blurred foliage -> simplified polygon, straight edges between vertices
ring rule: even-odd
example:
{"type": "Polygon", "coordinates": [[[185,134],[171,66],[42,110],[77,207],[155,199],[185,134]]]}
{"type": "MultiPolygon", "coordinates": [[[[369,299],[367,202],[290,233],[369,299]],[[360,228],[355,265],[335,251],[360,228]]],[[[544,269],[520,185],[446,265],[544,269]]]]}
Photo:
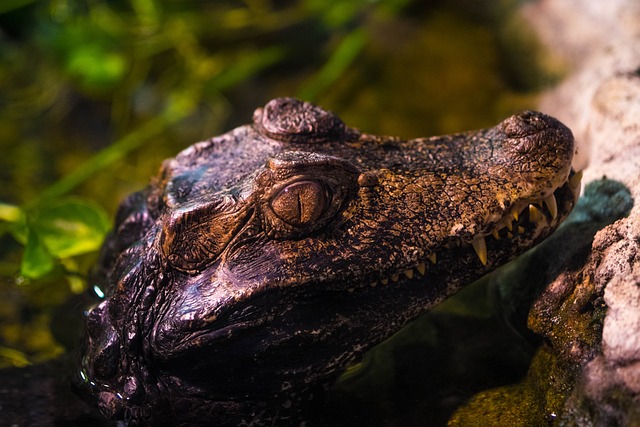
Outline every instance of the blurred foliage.
{"type": "Polygon", "coordinates": [[[274,96],[296,95],[339,112],[346,121],[372,132],[409,136],[434,134],[490,124],[510,112],[531,105],[536,90],[552,82],[559,72],[554,64],[544,62],[535,41],[513,18],[517,1],[456,0],[452,2],[397,0],[216,0],[2,0],[0,10],[0,183],[0,296],[8,303],[0,305],[0,366],[19,365],[42,360],[62,352],[49,331],[57,309],[70,295],[82,293],[87,287],[86,277],[118,203],[125,195],[142,187],[165,158],[173,156],[180,149],[250,119],[252,110],[274,96]]]}

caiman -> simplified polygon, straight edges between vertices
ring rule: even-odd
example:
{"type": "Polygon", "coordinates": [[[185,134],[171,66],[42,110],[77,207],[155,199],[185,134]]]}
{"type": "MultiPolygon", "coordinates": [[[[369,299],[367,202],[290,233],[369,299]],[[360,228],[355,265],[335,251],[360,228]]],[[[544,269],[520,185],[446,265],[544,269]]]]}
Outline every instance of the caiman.
{"type": "Polygon", "coordinates": [[[454,292],[535,245],[551,233],[571,211],[579,192],[579,176],[570,169],[575,141],[569,129],[552,117],[531,110],[510,117],[490,129],[429,138],[406,139],[370,135],[346,126],[335,114],[293,98],[279,98],[254,111],[253,123],[189,147],[163,164],[159,174],[145,190],[133,194],[121,204],[112,234],[106,239],[96,273],[102,299],[86,312],[86,334],[76,387],[110,418],[148,425],[277,425],[298,423],[306,417],[310,406],[349,364],[410,321],[454,292]]]}

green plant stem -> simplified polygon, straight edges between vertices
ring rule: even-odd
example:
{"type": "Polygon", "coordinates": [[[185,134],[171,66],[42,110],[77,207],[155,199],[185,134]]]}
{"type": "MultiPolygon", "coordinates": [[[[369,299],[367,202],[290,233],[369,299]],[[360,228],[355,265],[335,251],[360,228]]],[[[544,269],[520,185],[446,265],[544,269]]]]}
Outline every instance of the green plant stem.
{"type": "Polygon", "coordinates": [[[36,199],[28,203],[27,207],[35,206],[45,200],[49,200],[55,198],[65,195],[95,173],[122,158],[128,153],[137,148],[157,135],[161,134],[168,126],[181,120],[186,115],[186,111],[184,114],[176,114],[170,117],[163,115],[150,120],[137,129],[112,144],[98,153],[93,157],[79,166],[73,171],[56,182],[41,192],[36,199]]]}
{"type": "Polygon", "coordinates": [[[305,100],[314,101],[319,94],[327,90],[347,69],[356,59],[366,44],[367,35],[365,29],[360,28],[348,33],[324,65],[298,92],[298,97],[305,100]]]}

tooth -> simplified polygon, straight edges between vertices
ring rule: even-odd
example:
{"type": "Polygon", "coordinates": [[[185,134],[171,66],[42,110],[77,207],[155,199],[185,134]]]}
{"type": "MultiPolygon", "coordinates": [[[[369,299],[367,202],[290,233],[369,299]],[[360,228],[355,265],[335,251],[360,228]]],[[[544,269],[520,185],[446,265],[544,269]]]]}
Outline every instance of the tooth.
{"type": "Polygon", "coordinates": [[[397,282],[399,279],[399,275],[397,274],[395,274],[391,276],[391,279],[393,282],[397,282]]]}
{"type": "Polygon", "coordinates": [[[503,220],[503,222],[506,227],[509,231],[511,231],[513,230],[513,226],[511,218],[507,217],[506,216],[503,220]]]}
{"type": "Polygon", "coordinates": [[[581,181],[583,176],[583,172],[582,170],[577,172],[568,180],[569,185],[572,189],[573,190],[579,189],[581,185],[581,181]]]}
{"type": "Polygon", "coordinates": [[[408,279],[412,279],[414,275],[413,269],[409,269],[405,271],[404,274],[408,279]]]}
{"type": "Polygon", "coordinates": [[[511,239],[514,237],[513,233],[509,232],[508,231],[507,236],[510,240],[511,239]]]}
{"type": "Polygon", "coordinates": [[[370,283],[371,288],[372,287],[376,287],[377,286],[377,282],[374,282],[370,283]]]}
{"type": "Polygon", "coordinates": [[[419,263],[416,268],[420,275],[424,275],[426,271],[426,267],[425,263],[419,263]]]}
{"type": "Polygon", "coordinates": [[[492,231],[492,235],[496,240],[500,240],[500,236],[499,233],[497,229],[495,229],[492,231]]]}
{"type": "Polygon", "coordinates": [[[388,279],[384,278],[385,279],[381,279],[381,283],[384,285],[387,285],[389,281],[388,279]]]}
{"type": "Polygon", "coordinates": [[[550,195],[544,198],[544,202],[548,209],[551,215],[552,219],[555,219],[557,216],[557,203],[554,195],[550,193],[550,195]]]}
{"type": "Polygon", "coordinates": [[[517,210],[513,209],[511,212],[511,214],[515,221],[518,221],[518,214],[517,210]]]}
{"type": "Polygon", "coordinates": [[[437,258],[436,253],[433,253],[428,257],[430,261],[432,264],[436,264],[437,260],[437,258]]]}
{"type": "Polygon", "coordinates": [[[484,237],[480,237],[473,240],[472,244],[474,249],[480,260],[483,265],[486,265],[487,261],[487,253],[486,242],[484,237]]]}
{"type": "Polygon", "coordinates": [[[524,234],[525,230],[526,229],[522,226],[518,226],[517,229],[518,233],[520,234],[524,234]]]}
{"type": "Polygon", "coordinates": [[[529,208],[529,221],[534,222],[539,222],[543,217],[542,213],[540,211],[537,207],[530,203],[529,208]]]}
{"type": "Polygon", "coordinates": [[[354,288],[349,288],[348,291],[349,293],[353,293],[354,292],[354,288]]]}

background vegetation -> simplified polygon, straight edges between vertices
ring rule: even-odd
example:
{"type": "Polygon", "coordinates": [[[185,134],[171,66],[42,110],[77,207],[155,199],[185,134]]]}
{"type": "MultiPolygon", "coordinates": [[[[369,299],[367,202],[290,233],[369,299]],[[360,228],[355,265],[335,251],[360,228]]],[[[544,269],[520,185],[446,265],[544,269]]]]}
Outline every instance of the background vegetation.
{"type": "Polygon", "coordinates": [[[282,1],[272,0],[3,0],[0,4],[0,282],[0,367],[19,366],[52,358],[78,343],[74,331],[82,313],[73,297],[92,288],[87,275],[121,198],[144,186],[164,158],[173,156],[182,148],[250,120],[253,109],[275,96],[298,96],[338,112],[347,123],[369,132],[414,137],[456,131],[492,124],[510,112],[534,105],[535,93],[557,77],[557,69],[539,51],[513,11],[517,1],[319,0],[282,1]]]}

